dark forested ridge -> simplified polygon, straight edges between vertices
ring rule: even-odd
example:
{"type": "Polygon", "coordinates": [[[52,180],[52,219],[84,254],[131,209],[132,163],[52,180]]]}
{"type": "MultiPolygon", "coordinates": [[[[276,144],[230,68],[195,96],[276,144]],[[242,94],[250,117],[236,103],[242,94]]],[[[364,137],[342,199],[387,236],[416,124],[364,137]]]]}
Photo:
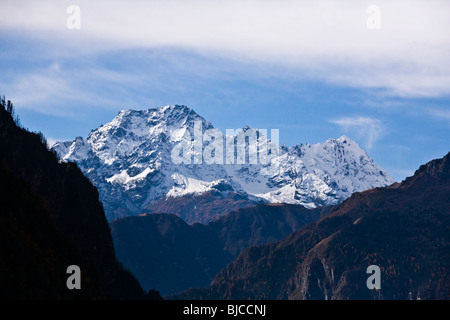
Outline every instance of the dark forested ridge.
{"type": "Polygon", "coordinates": [[[1,205],[0,224],[0,297],[11,299],[70,299],[74,298],[91,299],[105,298],[104,294],[100,289],[98,279],[92,264],[82,258],[80,251],[73,242],[59,235],[55,224],[43,199],[34,196],[26,183],[15,176],[4,162],[0,168],[0,201],[1,205]],[[66,286],[66,280],[69,275],[66,272],[67,267],[74,264],[81,268],[81,284],[82,290],[68,290],[66,286]]]}
{"type": "Polygon", "coordinates": [[[174,297],[180,299],[402,299],[450,299],[450,153],[443,158],[435,160],[421,166],[411,178],[384,188],[377,188],[354,194],[315,223],[311,223],[276,243],[249,248],[217,275],[209,288],[190,289],[174,297]],[[381,289],[368,290],[366,283],[368,276],[367,267],[371,265],[378,265],[381,271],[381,289]]]}
{"type": "Polygon", "coordinates": [[[129,272],[122,268],[116,260],[110,231],[96,190],[74,163],[60,163],[54,153],[49,152],[41,134],[32,133],[19,127],[13,117],[13,105],[2,100],[0,111],[0,171],[1,177],[0,238],[0,296],[7,298],[86,298],[139,299],[144,298],[144,293],[138,282],[129,272]],[[66,286],[66,267],[71,264],[80,265],[82,272],[82,290],[68,290],[66,286]]]}

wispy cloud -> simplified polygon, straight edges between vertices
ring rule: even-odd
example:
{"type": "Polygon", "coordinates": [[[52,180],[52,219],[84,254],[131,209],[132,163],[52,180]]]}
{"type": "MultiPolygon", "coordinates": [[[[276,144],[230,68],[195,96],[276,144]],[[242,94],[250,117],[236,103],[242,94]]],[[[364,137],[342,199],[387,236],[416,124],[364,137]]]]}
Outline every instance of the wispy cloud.
{"type": "Polygon", "coordinates": [[[384,126],[380,120],[368,117],[357,116],[359,117],[344,117],[336,119],[329,120],[329,122],[337,125],[341,127],[341,130],[345,133],[363,140],[365,145],[368,150],[371,150],[375,143],[383,134],[384,130],[384,126]]]}
{"type": "MultiPolygon", "coordinates": [[[[67,65],[55,61],[46,66],[31,67],[27,70],[7,75],[0,75],[0,87],[19,108],[25,108],[45,114],[72,117],[85,111],[94,106],[101,109],[116,109],[124,107],[123,103],[139,101],[145,101],[141,98],[147,93],[142,88],[146,85],[151,85],[156,83],[151,74],[145,74],[150,71],[146,68],[137,73],[129,70],[122,71],[112,69],[93,63],[83,63],[82,67],[76,65],[67,65]],[[134,95],[134,89],[143,91],[139,94],[134,95]]],[[[134,107],[139,107],[133,104],[134,107]]]]}
{"type": "Polygon", "coordinates": [[[429,115],[436,119],[446,121],[450,123],[450,109],[444,109],[432,108],[428,108],[426,109],[429,115]]]}
{"type": "Polygon", "coordinates": [[[34,110],[44,114],[50,114],[62,116],[72,116],[83,109],[83,104],[95,101],[100,105],[110,105],[112,101],[100,95],[93,94],[85,88],[93,78],[88,74],[78,74],[69,72],[65,69],[61,70],[59,65],[55,63],[46,68],[39,68],[25,72],[13,77],[0,81],[2,87],[14,101],[20,107],[34,110]],[[77,102],[81,103],[76,110],[64,106],[68,101],[77,102]]]}
{"type": "Polygon", "coordinates": [[[424,1],[416,0],[400,1],[376,0],[381,12],[381,30],[368,30],[366,23],[369,16],[366,10],[373,1],[333,1],[329,0],[313,1],[239,1],[235,0],[221,1],[176,0],[170,1],[127,1],[107,0],[91,1],[81,0],[75,1],[81,10],[81,30],[70,30],[66,29],[67,7],[74,1],[25,1],[6,1],[1,2],[1,12],[7,12],[0,22],[0,31],[17,32],[44,40],[66,54],[85,54],[112,49],[157,48],[167,47],[193,51],[207,55],[217,55],[242,61],[268,62],[294,69],[296,73],[331,82],[335,84],[360,88],[381,89],[391,95],[409,97],[427,97],[450,95],[450,62],[448,58],[450,50],[450,13],[450,3],[444,0],[424,1]]]}

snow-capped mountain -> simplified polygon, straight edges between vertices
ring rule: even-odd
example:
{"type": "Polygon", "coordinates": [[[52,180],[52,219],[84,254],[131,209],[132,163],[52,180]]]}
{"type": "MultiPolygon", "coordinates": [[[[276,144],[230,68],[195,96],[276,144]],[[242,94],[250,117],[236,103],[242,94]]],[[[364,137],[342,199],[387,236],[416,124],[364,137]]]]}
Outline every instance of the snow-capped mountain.
{"type": "Polygon", "coordinates": [[[176,105],[146,110],[122,110],[111,122],[93,130],[86,138],[78,137],[72,142],[58,142],[52,147],[63,161],[74,161],[98,189],[108,220],[129,215],[135,215],[164,208],[166,213],[177,213],[189,223],[207,222],[230,210],[260,202],[301,204],[307,207],[337,204],[347,198],[354,192],[388,185],[394,182],[393,178],[377,164],[352,140],[345,136],[316,144],[302,144],[289,148],[282,146],[269,152],[270,141],[265,139],[265,132],[247,127],[231,136],[225,136],[217,130],[211,124],[188,107],[176,105]],[[252,163],[248,151],[244,159],[238,150],[242,145],[251,151],[254,146],[249,136],[247,143],[245,137],[249,135],[249,130],[253,130],[261,141],[269,141],[258,146],[260,162],[252,163]],[[208,164],[207,154],[219,163],[208,164]],[[261,151],[268,155],[265,162],[261,161],[261,151]],[[226,161],[231,153],[234,164],[226,161]],[[198,144],[199,133],[204,140],[198,144]],[[225,148],[222,156],[219,146],[225,148]],[[188,210],[197,213],[185,215],[188,210]],[[189,199],[190,207],[183,199],[189,199]],[[193,150],[192,155],[188,154],[188,150],[193,150]],[[180,159],[190,159],[180,163],[180,159]],[[232,142],[231,149],[226,149],[232,142]],[[180,151],[180,146],[186,147],[180,151]]]}

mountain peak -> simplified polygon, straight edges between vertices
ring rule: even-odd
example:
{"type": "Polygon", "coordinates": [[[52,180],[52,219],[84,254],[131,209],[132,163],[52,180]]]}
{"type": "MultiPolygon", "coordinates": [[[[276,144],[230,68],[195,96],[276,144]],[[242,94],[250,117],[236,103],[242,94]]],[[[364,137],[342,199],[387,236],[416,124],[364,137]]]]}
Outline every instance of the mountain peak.
{"type": "Polygon", "coordinates": [[[345,135],[342,135],[341,137],[336,140],[342,143],[348,143],[355,142],[352,139],[345,135]]]}
{"type": "MultiPolygon", "coordinates": [[[[393,183],[393,179],[379,166],[352,140],[345,136],[338,139],[329,139],[323,143],[299,145],[291,148],[281,147],[278,155],[266,163],[250,162],[250,157],[244,157],[244,162],[237,165],[208,164],[194,165],[191,156],[191,162],[175,164],[172,158],[172,152],[176,146],[183,142],[192,143],[192,138],[197,139],[194,133],[195,122],[202,121],[202,132],[214,127],[207,121],[190,108],[183,105],[171,105],[147,110],[123,110],[110,122],[92,131],[86,139],[54,145],[54,150],[66,161],[75,161],[98,188],[109,219],[129,215],[136,215],[146,211],[153,204],[172,197],[178,198],[186,196],[220,192],[222,199],[229,199],[229,190],[233,190],[241,197],[255,202],[284,203],[300,204],[309,207],[337,204],[355,192],[393,183]],[[216,181],[227,181],[227,187],[223,190],[216,191],[216,181]]],[[[203,140],[200,159],[203,164],[205,150],[211,150],[209,142],[203,140]]],[[[250,130],[247,125],[242,132],[250,130]]],[[[181,206],[187,204],[179,201],[181,206]]]]}
{"type": "Polygon", "coordinates": [[[395,185],[394,187],[406,188],[410,188],[419,187],[425,183],[425,180],[427,184],[439,186],[439,181],[444,181],[450,179],[450,152],[442,158],[433,160],[425,164],[420,166],[415,172],[413,176],[407,178],[401,183],[395,185]]]}
{"type": "Polygon", "coordinates": [[[194,110],[184,105],[168,105],[166,106],[147,109],[124,109],[119,112],[116,118],[118,117],[122,118],[131,117],[129,116],[136,117],[144,117],[155,116],[157,115],[161,117],[170,117],[182,115],[186,115],[193,114],[198,115],[194,110]]]}
{"type": "MultiPolygon", "coordinates": [[[[113,120],[93,131],[88,135],[88,140],[101,140],[107,145],[109,138],[114,138],[113,140],[126,142],[132,140],[134,145],[138,142],[137,139],[143,139],[150,140],[154,139],[158,136],[164,135],[169,136],[175,131],[179,131],[183,128],[193,128],[194,122],[198,121],[202,122],[205,130],[213,127],[212,125],[199,115],[192,109],[183,105],[170,105],[166,106],[142,110],[123,109],[113,120]]],[[[178,132],[174,134],[178,137],[178,132]]]]}
{"type": "Polygon", "coordinates": [[[420,173],[425,172],[431,175],[438,175],[436,176],[445,175],[449,175],[450,171],[450,152],[442,158],[433,160],[424,165],[420,166],[420,167],[415,173],[415,175],[419,175],[420,173]]]}
{"type": "Polygon", "coordinates": [[[174,105],[168,105],[164,107],[161,107],[161,109],[165,111],[168,110],[172,111],[173,112],[191,112],[194,110],[184,105],[180,105],[176,104],[174,105]]]}

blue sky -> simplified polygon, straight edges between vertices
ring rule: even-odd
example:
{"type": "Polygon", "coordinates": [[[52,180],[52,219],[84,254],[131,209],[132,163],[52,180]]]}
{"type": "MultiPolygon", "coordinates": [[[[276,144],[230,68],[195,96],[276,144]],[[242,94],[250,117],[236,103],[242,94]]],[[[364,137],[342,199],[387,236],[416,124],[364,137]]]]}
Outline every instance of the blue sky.
{"type": "Polygon", "coordinates": [[[122,109],[143,109],[174,104],[186,104],[223,131],[248,125],[255,128],[280,129],[280,142],[290,146],[299,143],[316,143],[345,134],[354,140],[398,181],[412,174],[419,165],[450,152],[450,5],[444,1],[347,1],[284,1],[207,1],[96,1],[95,5],[85,1],[1,1],[0,11],[6,14],[0,23],[0,93],[13,101],[23,124],[31,130],[43,132],[50,141],[72,139],[77,136],[85,136],[93,129],[111,120],[122,109]],[[67,7],[74,4],[80,9],[80,29],[67,29],[67,7]],[[368,21],[377,13],[368,9],[372,5],[379,9],[380,29],[369,29],[368,21]]]}

